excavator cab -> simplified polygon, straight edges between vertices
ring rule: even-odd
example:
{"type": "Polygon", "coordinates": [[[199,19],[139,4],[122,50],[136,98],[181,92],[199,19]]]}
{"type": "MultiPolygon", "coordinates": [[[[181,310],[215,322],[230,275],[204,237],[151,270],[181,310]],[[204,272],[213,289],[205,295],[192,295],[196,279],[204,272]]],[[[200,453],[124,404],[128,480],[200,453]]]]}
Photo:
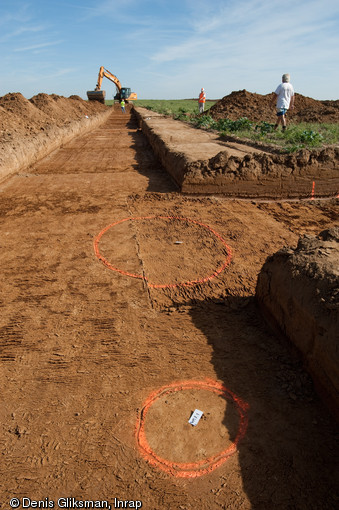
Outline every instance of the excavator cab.
{"type": "Polygon", "coordinates": [[[114,100],[116,100],[120,101],[123,99],[127,101],[129,99],[130,99],[131,94],[131,90],[130,88],[122,87],[121,89],[117,91],[116,95],[114,96],[114,100]]]}
{"type": "Polygon", "coordinates": [[[122,87],[120,93],[120,99],[128,99],[131,94],[131,88],[122,87]]]}

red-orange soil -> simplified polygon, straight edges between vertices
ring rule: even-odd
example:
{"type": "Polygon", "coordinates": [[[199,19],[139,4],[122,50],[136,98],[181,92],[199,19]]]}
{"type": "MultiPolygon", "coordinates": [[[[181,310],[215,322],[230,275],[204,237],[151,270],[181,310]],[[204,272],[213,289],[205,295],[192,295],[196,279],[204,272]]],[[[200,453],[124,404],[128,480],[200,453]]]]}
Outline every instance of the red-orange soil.
{"type": "Polygon", "coordinates": [[[339,228],[334,228],[322,231],[318,236],[306,235],[299,240],[298,245],[295,249],[285,248],[268,258],[259,275],[256,292],[256,297],[265,315],[286,334],[302,354],[318,388],[335,415],[339,418],[339,378],[338,355],[339,307],[339,272],[338,268],[339,254],[339,228]]]}
{"type": "MultiPolygon", "coordinates": [[[[257,277],[267,257],[285,246],[296,246],[301,234],[314,234],[338,224],[338,201],[269,202],[230,200],[221,197],[191,197],[181,195],[160,164],[130,110],[124,116],[117,107],[101,126],[75,139],[0,184],[0,387],[0,503],[7,510],[12,497],[55,501],[67,497],[83,500],[108,500],[114,509],[114,498],[143,501],[143,509],[192,509],[323,510],[336,508],[338,481],[336,477],[337,444],[335,421],[314,390],[310,377],[287,341],[268,328],[254,300],[257,277]],[[248,427],[234,454],[210,473],[194,478],[178,478],[149,463],[137,446],[136,427],[144,404],[152,393],[179,381],[207,379],[222,384],[247,404],[248,427]],[[203,225],[176,218],[186,218],[206,225],[224,239],[232,252],[231,262],[218,275],[196,285],[179,285],[212,274],[229,254],[224,244],[203,225]],[[125,219],[102,235],[99,246],[110,265],[143,278],[128,277],[104,265],[95,255],[94,240],[106,227],[125,219]],[[149,287],[147,281],[176,284],[165,288],[149,287]]],[[[145,429],[149,444],[159,455],[175,462],[205,461],[234,442],[240,419],[231,400],[200,391],[178,391],[175,395],[159,400],[146,417],[145,429]],[[186,424],[195,408],[203,410],[203,419],[195,428],[186,424]]]]}
{"type": "Polygon", "coordinates": [[[261,199],[259,198],[300,198],[319,197],[335,197],[339,190],[339,146],[332,146],[314,150],[303,149],[291,154],[284,153],[272,146],[254,142],[250,142],[233,137],[221,137],[218,132],[195,129],[184,123],[154,113],[150,116],[149,111],[142,108],[135,108],[140,126],[150,142],[154,151],[166,169],[184,193],[207,194],[222,194],[229,197],[261,199]]]}
{"type": "Polygon", "coordinates": [[[107,115],[107,107],[101,103],[84,101],[79,96],[72,96],[68,98],[56,95],[38,94],[29,100],[19,93],[10,93],[0,98],[0,181],[12,173],[16,172],[37,161],[64,143],[68,142],[75,136],[95,127],[103,116],[107,115]]]}
{"type": "MultiPolygon", "coordinates": [[[[236,120],[242,117],[246,117],[252,121],[257,122],[264,121],[275,122],[275,93],[263,95],[246,91],[245,89],[239,91],[235,91],[221,99],[205,113],[211,115],[214,119],[225,118],[236,120]]],[[[295,108],[288,111],[288,120],[296,123],[305,122],[339,123],[339,100],[317,100],[295,93],[295,108]]]]}

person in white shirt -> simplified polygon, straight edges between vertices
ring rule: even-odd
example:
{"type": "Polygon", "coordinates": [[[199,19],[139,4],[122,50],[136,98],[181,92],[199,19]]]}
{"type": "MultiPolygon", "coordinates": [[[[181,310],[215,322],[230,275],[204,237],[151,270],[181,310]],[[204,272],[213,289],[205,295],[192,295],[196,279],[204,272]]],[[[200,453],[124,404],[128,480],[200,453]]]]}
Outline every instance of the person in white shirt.
{"type": "Polygon", "coordinates": [[[294,109],[294,90],[292,85],[290,82],[290,74],[283,74],[282,81],[275,91],[275,95],[274,102],[276,99],[277,121],[275,127],[276,130],[281,122],[282,126],[282,130],[285,131],[286,129],[286,114],[289,108],[294,109]]]}

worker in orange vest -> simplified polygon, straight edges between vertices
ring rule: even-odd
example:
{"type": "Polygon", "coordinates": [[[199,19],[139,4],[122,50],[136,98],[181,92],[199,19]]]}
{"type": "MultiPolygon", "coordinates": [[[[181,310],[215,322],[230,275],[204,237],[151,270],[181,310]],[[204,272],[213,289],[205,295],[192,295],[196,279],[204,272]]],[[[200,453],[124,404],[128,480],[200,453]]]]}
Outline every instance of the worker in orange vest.
{"type": "Polygon", "coordinates": [[[199,113],[203,113],[204,111],[204,106],[206,98],[205,92],[203,87],[202,89],[201,87],[201,91],[199,97],[199,113]]]}

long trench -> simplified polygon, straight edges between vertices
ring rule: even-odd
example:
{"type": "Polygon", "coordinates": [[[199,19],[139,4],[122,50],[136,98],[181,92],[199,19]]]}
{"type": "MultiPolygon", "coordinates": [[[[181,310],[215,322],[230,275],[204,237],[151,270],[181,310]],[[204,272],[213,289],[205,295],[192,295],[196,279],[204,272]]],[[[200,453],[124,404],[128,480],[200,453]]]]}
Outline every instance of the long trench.
{"type": "MultiPolygon", "coordinates": [[[[114,108],[110,117],[98,128],[77,138],[0,186],[1,267],[0,324],[1,507],[7,509],[11,498],[42,501],[41,505],[58,507],[59,498],[74,498],[79,501],[109,501],[113,509],[118,500],[128,501],[129,508],[139,500],[146,509],[210,509],[335,508],[335,424],[316,393],[300,359],[281,336],[267,328],[256,307],[254,297],[256,277],[265,258],[285,244],[295,244],[300,233],[316,231],[332,224],[333,206],[319,203],[273,206],[212,198],[183,197],[159,163],[130,111],[125,115],[114,108]],[[201,476],[184,478],[151,464],[138,446],[135,431],[144,402],[151,393],[178,381],[207,380],[226,386],[247,403],[248,427],[234,454],[218,467],[201,476]],[[181,287],[180,279],[194,281],[197,266],[204,267],[200,276],[213,273],[219,239],[211,241],[202,226],[186,222],[174,226],[173,249],[184,249],[178,260],[186,263],[187,274],[175,275],[179,265],[170,266],[177,255],[168,245],[170,221],[158,218],[195,218],[217,231],[232,247],[232,263],[211,280],[181,287]],[[104,228],[124,219],[117,230],[110,229],[104,254],[120,272],[112,270],[94,255],[93,241],[104,228]],[[163,282],[175,282],[166,288],[152,288],[144,274],[163,282]],[[156,235],[160,253],[147,241],[156,235]],[[156,217],[155,226],[146,220],[126,221],[146,217],[156,217]]],[[[170,436],[154,442],[169,457],[180,437],[170,436]]],[[[208,446],[215,434],[206,424],[200,439],[208,446]]],[[[149,435],[162,434],[156,420],[149,435]]],[[[223,428],[231,426],[227,416],[223,418],[223,428]]],[[[180,413],[173,411],[173,428],[180,413]]]]}

